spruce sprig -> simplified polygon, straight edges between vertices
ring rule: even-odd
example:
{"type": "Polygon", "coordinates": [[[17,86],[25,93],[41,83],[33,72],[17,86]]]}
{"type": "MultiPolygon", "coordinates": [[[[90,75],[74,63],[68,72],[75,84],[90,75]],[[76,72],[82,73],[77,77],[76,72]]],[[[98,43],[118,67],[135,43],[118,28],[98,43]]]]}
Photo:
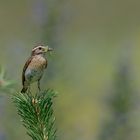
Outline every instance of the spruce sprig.
{"type": "Polygon", "coordinates": [[[29,93],[25,93],[25,94],[18,93],[13,96],[13,100],[17,108],[18,113],[21,117],[23,124],[26,128],[27,130],[27,134],[34,140],[56,140],[56,130],[54,126],[55,118],[53,114],[53,109],[52,107],[53,103],[53,99],[56,95],[54,91],[52,90],[46,90],[44,91],[39,93],[34,96],[29,93]]]}

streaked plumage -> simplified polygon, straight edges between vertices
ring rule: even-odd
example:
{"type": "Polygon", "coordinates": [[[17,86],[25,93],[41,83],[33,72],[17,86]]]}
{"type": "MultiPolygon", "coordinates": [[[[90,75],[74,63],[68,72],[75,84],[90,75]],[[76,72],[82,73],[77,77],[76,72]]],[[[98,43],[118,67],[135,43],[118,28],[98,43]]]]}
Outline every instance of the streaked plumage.
{"type": "Polygon", "coordinates": [[[27,60],[24,66],[22,76],[22,81],[23,89],[20,91],[23,93],[25,93],[29,87],[31,83],[38,81],[38,87],[40,91],[40,79],[41,79],[45,68],[47,68],[47,60],[45,56],[45,55],[47,52],[52,50],[53,49],[46,47],[42,46],[38,46],[34,48],[33,47],[32,52],[30,58],[27,60]]]}

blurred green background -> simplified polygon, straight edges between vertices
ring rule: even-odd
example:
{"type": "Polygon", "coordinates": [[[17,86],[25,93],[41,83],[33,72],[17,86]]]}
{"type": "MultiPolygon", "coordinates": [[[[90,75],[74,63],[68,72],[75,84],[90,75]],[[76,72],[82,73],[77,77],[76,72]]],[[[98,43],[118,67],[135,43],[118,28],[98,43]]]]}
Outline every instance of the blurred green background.
{"type": "MultiPolygon", "coordinates": [[[[59,94],[54,103],[54,108],[56,119],[57,133],[58,139],[65,140],[140,140],[140,110],[139,106],[140,96],[140,40],[140,1],[136,0],[66,0],[26,0],[22,1],[16,0],[0,0],[0,65],[5,67],[6,71],[6,78],[16,82],[15,91],[21,91],[21,79],[22,69],[26,59],[30,56],[31,50],[35,45],[42,44],[47,44],[55,50],[52,56],[48,56],[49,64],[47,69],[41,82],[42,89],[51,88],[57,90],[59,94]]],[[[0,140],[32,140],[26,135],[26,131],[21,123],[11,99],[11,91],[1,90],[0,103],[0,140]]]]}

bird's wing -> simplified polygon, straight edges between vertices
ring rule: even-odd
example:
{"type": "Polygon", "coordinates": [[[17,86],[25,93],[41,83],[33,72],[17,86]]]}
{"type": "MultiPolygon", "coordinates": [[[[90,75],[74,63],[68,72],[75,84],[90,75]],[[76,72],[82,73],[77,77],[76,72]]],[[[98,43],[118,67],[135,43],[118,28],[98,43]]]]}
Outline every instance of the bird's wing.
{"type": "Polygon", "coordinates": [[[25,72],[32,59],[32,57],[30,57],[26,62],[23,68],[22,77],[22,83],[24,86],[25,76],[25,72]]]}

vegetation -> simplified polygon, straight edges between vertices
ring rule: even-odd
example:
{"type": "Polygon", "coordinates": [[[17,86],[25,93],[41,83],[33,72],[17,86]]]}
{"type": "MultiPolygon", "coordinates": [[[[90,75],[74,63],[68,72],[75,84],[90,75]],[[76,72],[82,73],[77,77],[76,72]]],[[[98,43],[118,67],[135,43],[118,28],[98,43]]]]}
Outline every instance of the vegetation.
{"type": "Polygon", "coordinates": [[[34,140],[56,140],[56,130],[54,126],[55,118],[53,114],[53,109],[52,107],[53,103],[52,99],[56,96],[54,91],[52,90],[46,90],[34,96],[29,93],[25,93],[25,94],[18,93],[13,96],[13,99],[18,111],[18,114],[21,116],[23,124],[27,129],[27,134],[34,140]]]}

